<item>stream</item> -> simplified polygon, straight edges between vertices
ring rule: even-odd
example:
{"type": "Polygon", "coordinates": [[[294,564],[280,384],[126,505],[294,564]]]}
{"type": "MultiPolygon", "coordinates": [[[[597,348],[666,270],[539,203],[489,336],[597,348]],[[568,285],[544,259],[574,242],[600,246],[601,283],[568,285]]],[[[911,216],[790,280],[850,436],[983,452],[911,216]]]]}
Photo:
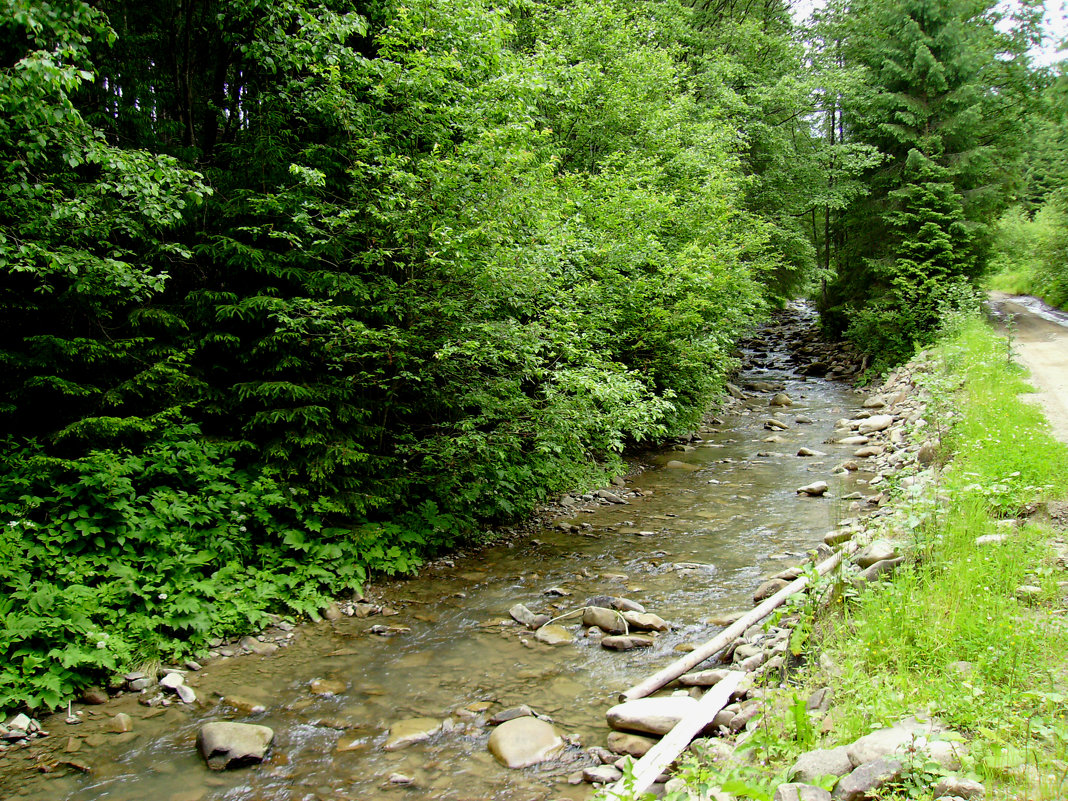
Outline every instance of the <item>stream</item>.
{"type": "Polygon", "coordinates": [[[131,694],[86,713],[100,721],[123,710],[133,718],[133,731],[114,735],[99,725],[66,726],[60,714],[46,722],[58,751],[93,767],[90,774],[64,770],[17,779],[13,797],[47,801],[336,801],[343,799],[586,799],[591,787],[570,784],[567,778],[591,760],[574,744],[561,761],[514,772],[501,767],[487,751],[488,715],[522,703],[551,718],[559,732],[585,747],[604,744],[608,730],[604,714],[618,693],[720,630],[708,619],[751,607],[753,590],[767,576],[798,562],[850,509],[843,495],[865,488],[865,472],[832,476],[832,467],[852,455],[851,447],[826,444],[837,418],[850,415],[863,401],[847,383],[798,376],[784,342],[806,312],[797,308],[761,346],[748,348],[746,369],[738,382],[779,382],[795,403],[786,409],[769,408],[770,392],[756,392],[699,434],[701,441],[642,455],[651,468],[627,480],[628,503],[596,505],[565,520],[581,527],[577,534],[555,526],[467,557],[441,560],[423,569],[417,578],[387,583],[383,601],[399,612],[391,617],[349,618],[298,627],[292,644],[272,655],[216,660],[186,679],[200,698],[197,704],[148,709],[131,694]],[[604,649],[572,620],[562,621],[577,634],[574,644],[546,645],[507,617],[513,603],[557,617],[596,595],[626,596],[674,625],[649,648],[620,653],[604,649]],[[268,760],[256,767],[218,773],[209,772],[194,745],[199,724],[214,719],[257,722],[277,732],[268,760]],[[446,730],[427,741],[394,752],[381,749],[390,723],[415,716],[446,720],[446,730]],[[832,485],[826,498],[798,497],[796,488],[822,478],[832,485]],[[769,444],[763,422],[776,411],[790,427],[769,444]],[[339,682],[343,692],[318,696],[309,690],[315,678],[339,682]],[[218,697],[262,705],[266,710],[251,715],[218,697]],[[411,629],[386,638],[369,632],[375,624],[411,629]],[[827,456],[795,457],[801,445],[826,452],[827,456]],[[390,785],[391,773],[415,779],[411,786],[390,785]],[[545,595],[553,587],[571,595],[545,595]]]}

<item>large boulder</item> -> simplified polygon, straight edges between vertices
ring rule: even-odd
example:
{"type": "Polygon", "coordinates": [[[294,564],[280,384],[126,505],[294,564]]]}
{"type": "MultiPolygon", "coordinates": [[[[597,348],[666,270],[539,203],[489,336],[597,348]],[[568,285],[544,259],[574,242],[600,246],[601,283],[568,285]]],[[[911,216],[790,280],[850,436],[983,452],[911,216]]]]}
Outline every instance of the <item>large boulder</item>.
{"type": "Polygon", "coordinates": [[[501,764],[512,769],[524,768],[553,759],[564,749],[564,742],[550,723],[534,717],[525,716],[510,720],[497,727],[489,738],[488,749],[501,764]]]}
{"type": "Polygon", "coordinates": [[[271,728],[260,725],[231,722],[217,721],[204,724],[198,732],[197,744],[210,769],[217,770],[239,767],[262,762],[269,746],[274,737],[274,732],[271,728]]]}
{"type": "Polygon", "coordinates": [[[609,725],[612,729],[659,735],[663,735],[670,731],[683,717],[694,709],[699,702],[690,696],[670,696],[672,697],[644,698],[625,702],[612,707],[606,712],[609,725]]]}

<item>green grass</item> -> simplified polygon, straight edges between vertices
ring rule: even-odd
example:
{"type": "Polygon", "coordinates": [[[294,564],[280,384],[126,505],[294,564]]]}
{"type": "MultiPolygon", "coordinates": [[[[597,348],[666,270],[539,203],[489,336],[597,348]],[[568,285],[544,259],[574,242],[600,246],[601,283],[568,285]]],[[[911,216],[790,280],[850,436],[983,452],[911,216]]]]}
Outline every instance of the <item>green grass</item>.
{"type": "MultiPolygon", "coordinates": [[[[1064,498],[1068,492],[1068,447],[1052,439],[1042,414],[1018,396],[1028,390],[1018,367],[1008,361],[1006,344],[975,319],[936,348],[933,368],[924,380],[933,393],[925,436],[940,436],[947,467],[923,492],[901,493],[881,535],[906,542],[915,559],[891,580],[848,592],[829,608],[814,613],[815,647],[797,680],[799,696],[829,682],[836,692],[831,727],[818,746],[831,748],[917,712],[934,713],[969,741],[964,771],[987,783],[989,798],[1050,800],[1068,797],[1068,726],[1064,718],[1068,692],[1068,633],[1058,581],[1068,577],[1053,557],[1049,523],[1015,517],[1037,501],[1064,498]],[[1015,590],[1025,584],[1041,588],[1038,598],[1018,601],[1015,590]],[[1002,544],[977,545],[977,536],[1005,534],[1002,544]],[[835,677],[819,666],[818,651],[836,665],[835,677]]],[[[769,779],[813,745],[790,703],[791,690],[768,716],[761,734],[764,768],[744,768],[754,798],[760,798],[760,774],[769,779]]],[[[921,782],[904,783],[885,797],[930,799],[921,782]]],[[[707,764],[693,763],[689,775],[708,784],[725,777],[707,764]]]]}

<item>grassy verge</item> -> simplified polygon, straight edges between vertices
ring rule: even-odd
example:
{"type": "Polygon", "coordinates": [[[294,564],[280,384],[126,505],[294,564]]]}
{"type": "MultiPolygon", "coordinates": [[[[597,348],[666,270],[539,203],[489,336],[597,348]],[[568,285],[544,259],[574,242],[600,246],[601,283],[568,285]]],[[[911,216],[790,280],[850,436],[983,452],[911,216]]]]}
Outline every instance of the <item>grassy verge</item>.
{"type": "MultiPolygon", "coordinates": [[[[839,576],[803,607],[801,630],[811,630],[803,666],[746,741],[749,761],[720,768],[707,759],[693,758],[686,773],[691,786],[720,785],[740,798],[768,799],[796,757],[806,750],[843,744],[919,711],[935,714],[964,737],[968,748],[962,771],[986,783],[989,798],[1050,800],[1068,797],[1068,629],[1059,581],[1067,578],[1055,549],[1064,533],[1042,513],[1027,515],[1040,501],[1064,498],[1068,492],[1068,447],[1053,440],[1041,413],[1018,396],[1027,390],[1018,367],[1008,361],[1006,344],[977,319],[937,346],[925,380],[934,397],[926,418],[940,433],[944,468],[922,489],[899,489],[895,513],[875,523],[881,536],[907,541],[913,559],[889,581],[875,582],[859,590],[839,576]],[[809,692],[824,686],[832,687],[835,701],[826,719],[811,718],[802,705],[809,692]]],[[[928,799],[936,765],[918,760],[901,782],[880,797],[928,799]]]]}

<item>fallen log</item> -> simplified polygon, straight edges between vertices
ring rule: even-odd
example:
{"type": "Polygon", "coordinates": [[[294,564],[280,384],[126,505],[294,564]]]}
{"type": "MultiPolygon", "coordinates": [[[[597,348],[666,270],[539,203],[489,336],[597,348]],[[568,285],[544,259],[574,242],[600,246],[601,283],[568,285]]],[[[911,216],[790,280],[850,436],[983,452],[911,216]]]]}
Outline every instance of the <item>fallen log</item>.
{"type": "Polygon", "coordinates": [[[731,696],[746,674],[740,671],[732,671],[702,697],[698,705],[675,725],[666,735],[635,763],[632,776],[618,781],[606,791],[606,798],[637,798],[647,791],[661,773],[677,759],[679,755],[702,730],[711,723],[717,713],[729,703],[731,696]]]}
{"type": "MultiPolygon", "coordinates": [[[[788,598],[804,589],[808,584],[808,577],[803,575],[766,600],[722,631],[715,637],[621,694],[620,701],[626,701],[644,698],[716,654],[732,642],[749,628],[759,622],[784,603],[788,598]]],[[[819,575],[825,575],[838,566],[844,557],[856,551],[856,546],[850,543],[815,567],[819,575]]]]}

